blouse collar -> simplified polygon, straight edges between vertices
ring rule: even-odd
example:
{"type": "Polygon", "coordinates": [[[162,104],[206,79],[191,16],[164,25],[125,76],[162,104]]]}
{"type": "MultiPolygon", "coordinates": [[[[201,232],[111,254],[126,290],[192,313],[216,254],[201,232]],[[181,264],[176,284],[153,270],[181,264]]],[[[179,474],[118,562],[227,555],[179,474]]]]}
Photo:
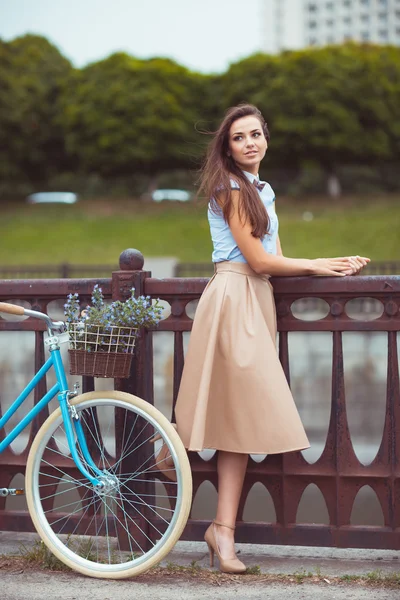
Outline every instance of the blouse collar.
{"type": "Polygon", "coordinates": [[[259,174],[256,175],[256,176],[251,173],[248,172],[243,170],[244,175],[248,178],[251,183],[255,183],[253,182],[255,181],[259,182],[259,174]]]}

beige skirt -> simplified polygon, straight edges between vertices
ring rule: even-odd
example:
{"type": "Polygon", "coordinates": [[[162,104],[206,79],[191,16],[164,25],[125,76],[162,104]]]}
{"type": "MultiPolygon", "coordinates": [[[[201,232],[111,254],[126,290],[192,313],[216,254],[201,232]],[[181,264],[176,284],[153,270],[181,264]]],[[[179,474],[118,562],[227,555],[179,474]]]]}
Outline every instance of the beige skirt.
{"type": "Polygon", "coordinates": [[[195,316],[176,406],[176,419],[179,434],[187,450],[198,451],[208,448],[240,453],[269,454],[293,451],[308,448],[309,444],[276,350],[276,316],[273,290],[268,276],[259,276],[245,263],[222,262],[216,264],[216,273],[209,282],[200,299],[195,316]]]}

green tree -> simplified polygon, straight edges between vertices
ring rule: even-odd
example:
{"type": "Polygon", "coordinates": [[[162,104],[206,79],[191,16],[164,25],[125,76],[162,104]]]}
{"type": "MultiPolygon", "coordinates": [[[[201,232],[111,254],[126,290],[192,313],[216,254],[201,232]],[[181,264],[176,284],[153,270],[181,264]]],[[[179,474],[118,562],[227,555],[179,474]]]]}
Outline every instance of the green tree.
{"type": "Polygon", "coordinates": [[[18,129],[18,124],[15,113],[15,105],[13,101],[15,95],[14,90],[15,82],[12,77],[11,54],[8,44],[0,40],[0,181],[3,182],[16,179],[19,173],[17,166],[10,156],[9,148],[18,129]]]}
{"type": "Polygon", "coordinates": [[[71,64],[44,37],[27,35],[7,43],[2,42],[0,46],[0,120],[1,156],[3,164],[3,175],[11,179],[20,178],[35,182],[44,182],[52,174],[65,166],[66,158],[64,147],[63,132],[58,121],[59,108],[58,103],[63,84],[71,70],[71,64]]]}
{"type": "Polygon", "coordinates": [[[189,71],[171,60],[158,58],[147,60],[139,60],[122,53],[117,53],[102,61],[91,65],[74,74],[72,82],[63,98],[63,117],[67,146],[70,153],[77,157],[82,168],[87,172],[94,171],[108,177],[123,175],[139,172],[155,177],[161,171],[183,167],[194,167],[201,151],[196,124],[207,110],[206,103],[209,78],[189,71]]]}

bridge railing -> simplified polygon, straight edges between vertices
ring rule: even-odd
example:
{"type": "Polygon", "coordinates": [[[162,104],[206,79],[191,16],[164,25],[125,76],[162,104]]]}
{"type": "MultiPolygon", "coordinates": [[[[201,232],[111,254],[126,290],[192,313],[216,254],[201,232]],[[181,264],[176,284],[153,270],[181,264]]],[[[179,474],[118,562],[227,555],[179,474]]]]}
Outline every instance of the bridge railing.
{"type": "MultiPolygon", "coordinates": [[[[323,453],[311,464],[301,452],[271,455],[260,461],[250,459],[239,510],[237,539],[242,542],[349,547],[390,548],[400,549],[400,400],[397,340],[400,327],[400,277],[382,275],[341,278],[291,277],[272,279],[277,310],[279,339],[279,356],[286,375],[290,383],[289,334],[300,331],[307,335],[315,332],[330,332],[332,347],[330,414],[323,453]],[[342,337],[345,332],[381,332],[387,337],[386,404],[382,437],[375,458],[367,466],[360,461],[354,449],[347,413],[342,337]],[[365,486],[370,486],[376,495],[383,517],[382,525],[351,525],[351,513],[357,494],[365,486]],[[244,508],[251,489],[256,484],[261,484],[269,493],[277,519],[267,522],[257,522],[243,519],[244,508]],[[320,490],[326,506],[329,522],[314,524],[298,522],[298,511],[303,494],[311,483],[320,490]],[[324,310],[305,321],[296,310],[296,302],[310,299],[324,310]],[[354,302],[373,304],[376,311],[354,314],[354,302]]],[[[187,306],[199,298],[207,283],[208,278],[184,278],[156,279],[143,270],[143,256],[132,249],[121,254],[119,270],[106,279],[14,280],[0,281],[0,301],[16,300],[44,313],[53,300],[64,300],[68,293],[77,291],[83,301],[88,301],[95,282],[100,285],[106,298],[125,299],[133,286],[138,293],[162,299],[170,310],[155,330],[140,337],[138,352],[132,367],[131,377],[126,380],[115,380],[115,387],[135,394],[154,404],[153,339],[161,332],[170,332],[174,337],[172,401],[172,413],[176,399],[184,363],[185,333],[190,332],[193,323],[187,306]]],[[[23,473],[31,440],[46,415],[42,413],[31,427],[26,447],[19,453],[11,449],[0,455],[0,487],[7,487],[16,474],[23,473]]],[[[29,319],[19,322],[0,319],[0,337],[3,331],[32,331],[35,336],[35,368],[39,368],[44,361],[42,323],[29,319]]],[[[190,453],[194,484],[194,499],[205,480],[217,487],[216,454],[209,461],[196,453],[190,453]]],[[[28,530],[32,527],[26,511],[9,511],[4,498],[0,500],[0,529],[28,530]]],[[[184,533],[184,539],[200,540],[208,522],[191,517],[184,533]]],[[[83,391],[94,389],[95,381],[86,376],[83,380],[83,391]]],[[[44,381],[35,392],[34,402],[44,393],[46,385],[44,381]]]]}

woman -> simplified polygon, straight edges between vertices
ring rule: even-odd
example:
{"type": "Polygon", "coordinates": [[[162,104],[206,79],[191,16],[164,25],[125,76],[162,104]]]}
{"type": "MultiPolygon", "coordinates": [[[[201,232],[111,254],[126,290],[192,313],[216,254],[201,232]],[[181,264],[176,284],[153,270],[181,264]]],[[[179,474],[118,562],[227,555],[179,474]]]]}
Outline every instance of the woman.
{"type": "Polygon", "coordinates": [[[270,454],[306,449],[309,445],[276,351],[276,315],[270,276],[296,276],[303,275],[342,276],[356,274],[370,261],[365,257],[349,257],[310,260],[286,258],[282,254],[278,233],[278,221],[274,207],[275,196],[269,184],[258,180],[258,171],[269,142],[268,128],[260,112],[255,106],[245,104],[229,109],[209,147],[203,170],[200,189],[210,198],[208,216],[214,249],[215,274],[204,291],[196,312],[176,407],[177,428],[186,448],[194,452],[209,448],[218,449],[218,502],[216,518],[205,533],[212,566],[214,553],[218,555],[221,571],[233,573],[245,572],[246,567],[236,556],[234,548],[235,522],[249,454],[270,454]]]}

